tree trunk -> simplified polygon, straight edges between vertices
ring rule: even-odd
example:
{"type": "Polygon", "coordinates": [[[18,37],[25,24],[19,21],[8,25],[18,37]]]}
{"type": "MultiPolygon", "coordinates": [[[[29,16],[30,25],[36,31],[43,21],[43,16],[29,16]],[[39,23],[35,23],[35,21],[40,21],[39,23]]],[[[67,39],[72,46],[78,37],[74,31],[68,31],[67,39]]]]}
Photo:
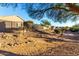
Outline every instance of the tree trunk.
{"type": "Polygon", "coordinates": [[[79,6],[76,5],[71,3],[66,3],[66,6],[69,7],[69,10],[75,13],[79,14],[79,6]]]}

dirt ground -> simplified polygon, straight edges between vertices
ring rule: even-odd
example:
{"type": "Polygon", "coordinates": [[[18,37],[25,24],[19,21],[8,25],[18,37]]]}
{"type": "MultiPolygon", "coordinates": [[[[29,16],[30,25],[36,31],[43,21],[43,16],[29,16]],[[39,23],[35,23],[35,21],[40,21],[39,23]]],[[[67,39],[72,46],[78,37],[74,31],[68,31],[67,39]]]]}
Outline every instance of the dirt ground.
{"type": "Polygon", "coordinates": [[[1,55],[6,56],[44,56],[42,55],[47,56],[68,56],[72,55],[70,56],[79,55],[79,49],[78,45],[79,47],[78,36],[75,38],[74,38],[74,41],[72,38],[68,38],[70,37],[69,34],[67,38],[67,35],[64,35],[64,38],[58,37],[58,35],[54,34],[41,33],[37,32],[29,32],[31,31],[24,33],[0,33],[0,55],[3,56],[1,55]],[[77,40],[75,40],[76,39],[77,37],[77,40]]]}

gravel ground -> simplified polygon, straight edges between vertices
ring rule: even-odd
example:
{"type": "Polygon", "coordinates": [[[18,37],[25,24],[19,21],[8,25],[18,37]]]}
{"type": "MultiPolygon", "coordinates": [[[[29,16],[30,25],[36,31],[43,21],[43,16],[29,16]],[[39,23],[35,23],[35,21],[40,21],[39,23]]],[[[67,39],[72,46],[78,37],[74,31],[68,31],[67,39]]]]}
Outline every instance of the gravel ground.
{"type": "Polygon", "coordinates": [[[5,36],[3,33],[3,37],[1,33],[0,39],[0,43],[3,43],[1,44],[0,45],[3,49],[4,50],[6,51],[4,51],[0,50],[0,55],[14,55],[18,54],[25,55],[23,54],[27,55],[31,55],[34,56],[32,55],[43,56],[78,56],[79,54],[79,41],[78,43],[79,39],[78,41],[79,36],[72,36],[72,37],[68,35],[64,36],[66,39],[67,37],[67,39],[63,40],[57,38],[57,35],[49,35],[45,34],[41,35],[37,35],[37,33],[29,32],[27,32],[26,35],[16,35],[12,34],[8,33],[10,34],[6,33],[5,36]],[[15,51],[17,53],[14,54],[15,51]],[[66,40],[68,39],[69,39],[70,40],[66,40]],[[13,53],[11,53],[12,51],[13,53]],[[73,41],[74,40],[76,41],[73,41]],[[55,46],[56,45],[58,46],[55,46]]]}
{"type": "Polygon", "coordinates": [[[49,47],[51,48],[48,48],[46,52],[39,54],[43,56],[43,55],[46,56],[78,56],[79,54],[79,43],[66,42],[66,43],[60,46],[53,48],[49,47]]]}

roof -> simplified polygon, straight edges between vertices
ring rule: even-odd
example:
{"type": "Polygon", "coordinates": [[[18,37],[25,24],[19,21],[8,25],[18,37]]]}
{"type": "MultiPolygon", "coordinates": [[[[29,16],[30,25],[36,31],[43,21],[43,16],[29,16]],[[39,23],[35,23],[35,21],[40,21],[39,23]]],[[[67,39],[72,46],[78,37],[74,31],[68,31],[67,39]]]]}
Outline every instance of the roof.
{"type": "Polygon", "coordinates": [[[23,22],[23,19],[18,16],[0,16],[0,21],[12,21],[23,22]]]}

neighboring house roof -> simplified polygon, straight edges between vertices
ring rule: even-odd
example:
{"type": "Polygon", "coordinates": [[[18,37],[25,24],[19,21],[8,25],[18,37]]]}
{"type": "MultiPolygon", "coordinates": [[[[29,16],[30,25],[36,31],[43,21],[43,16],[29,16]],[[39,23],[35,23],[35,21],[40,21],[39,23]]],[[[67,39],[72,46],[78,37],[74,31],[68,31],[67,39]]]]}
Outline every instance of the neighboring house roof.
{"type": "Polygon", "coordinates": [[[12,21],[23,22],[23,19],[18,16],[0,16],[0,21],[12,21]]]}

